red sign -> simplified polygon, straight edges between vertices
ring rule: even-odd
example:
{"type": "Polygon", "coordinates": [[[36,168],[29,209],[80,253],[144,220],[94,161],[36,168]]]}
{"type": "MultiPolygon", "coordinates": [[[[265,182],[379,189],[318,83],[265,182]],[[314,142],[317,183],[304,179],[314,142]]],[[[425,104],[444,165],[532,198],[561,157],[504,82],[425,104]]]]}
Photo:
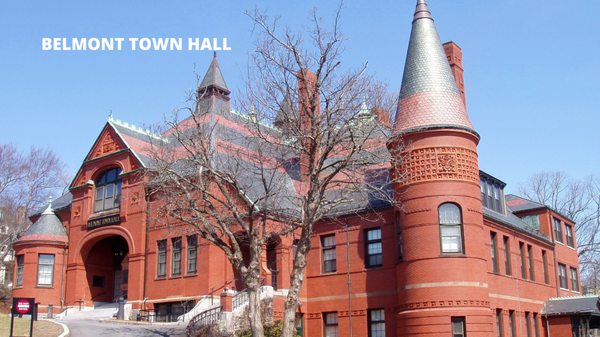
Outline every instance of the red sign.
{"type": "Polygon", "coordinates": [[[13,301],[13,309],[16,314],[32,314],[33,312],[34,300],[33,298],[14,298],[13,301]]]}

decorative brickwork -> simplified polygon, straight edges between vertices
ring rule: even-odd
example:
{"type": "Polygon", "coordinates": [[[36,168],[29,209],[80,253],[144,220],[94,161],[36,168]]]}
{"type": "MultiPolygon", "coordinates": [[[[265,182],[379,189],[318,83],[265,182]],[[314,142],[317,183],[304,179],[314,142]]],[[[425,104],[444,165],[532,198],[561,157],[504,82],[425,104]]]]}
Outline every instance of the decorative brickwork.
{"type": "Polygon", "coordinates": [[[432,301],[414,302],[402,304],[397,307],[398,311],[412,310],[416,309],[431,308],[436,308],[459,307],[484,307],[488,308],[490,305],[490,301],[470,300],[440,300],[436,301],[432,301]]]}
{"type": "Polygon", "coordinates": [[[109,132],[105,132],[101,137],[92,152],[89,159],[96,158],[122,149],[121,145],[114,139],[113,135],[109,132]]]}
{"type": "Polygon", "coordinates": [[[456,180],[479,183],[478,167],[477,160],[477,153],[469,149],[458,147],[429,147],[409,150],[409,152],[404,156],[405,160],[402,166],[406,173],[404,180],[405,185],[426,181],[443,180],[456,180]]]}

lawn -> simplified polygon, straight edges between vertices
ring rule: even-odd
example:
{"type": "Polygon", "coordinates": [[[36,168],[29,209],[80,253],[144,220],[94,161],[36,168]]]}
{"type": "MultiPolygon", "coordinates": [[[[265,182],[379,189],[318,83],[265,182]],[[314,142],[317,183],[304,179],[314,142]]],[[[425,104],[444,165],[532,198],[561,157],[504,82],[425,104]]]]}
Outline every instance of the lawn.
{"type": "MultiPolygon", "coordinates": [[[[42,320],[34,321],[34,329],[33,336],[38,337],[55,337],[60,335],[63,331],[62,326],[53,322],[42,320]]],[[[16,336],[29,336],[29,328],[30,320],[28,317],[20,318],[15,317],[15,321],[13,335],[16,336]]],[[[2,314],[0,316],[0,337],[5,337],[9,336],[10,326],[10,315],[2,314]]]]}

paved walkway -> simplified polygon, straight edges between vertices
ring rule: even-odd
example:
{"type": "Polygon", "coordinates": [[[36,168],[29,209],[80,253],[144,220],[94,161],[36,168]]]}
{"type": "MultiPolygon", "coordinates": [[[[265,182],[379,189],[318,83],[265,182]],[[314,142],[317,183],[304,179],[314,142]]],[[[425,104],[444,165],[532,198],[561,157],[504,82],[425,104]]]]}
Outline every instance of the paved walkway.
{"type": "Polygon", "coordinates": [[[169,336],[178,337],[185,337],[185,325],[174,323],[145,323],[126,321],[116,321],[111,318],[116,311],[116,304],[110,303],[96,305],[96,310],[80,311],[75,311],[68,313],[66,317],[57,320],[68,326],[72,337],[154,337],[160,336],[165,337],[169,336]]]}

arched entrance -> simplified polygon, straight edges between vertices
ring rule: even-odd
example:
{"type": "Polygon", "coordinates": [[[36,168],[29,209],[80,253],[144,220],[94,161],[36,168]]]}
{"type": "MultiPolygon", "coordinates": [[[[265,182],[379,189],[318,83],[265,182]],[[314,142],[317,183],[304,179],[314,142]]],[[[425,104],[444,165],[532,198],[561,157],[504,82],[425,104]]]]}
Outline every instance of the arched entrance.
{"type": "Polygon", "coordinates": [[[126,240],[122,237],[117,235],[113,235],[89,242],[83,248],[81,252],[86,274],[87,286],[88,284],[90,297],[93,302],[111,302],[116,301],[120,297],[127,298],[127,294],[129,255],[129,248],[126,240]]]}

